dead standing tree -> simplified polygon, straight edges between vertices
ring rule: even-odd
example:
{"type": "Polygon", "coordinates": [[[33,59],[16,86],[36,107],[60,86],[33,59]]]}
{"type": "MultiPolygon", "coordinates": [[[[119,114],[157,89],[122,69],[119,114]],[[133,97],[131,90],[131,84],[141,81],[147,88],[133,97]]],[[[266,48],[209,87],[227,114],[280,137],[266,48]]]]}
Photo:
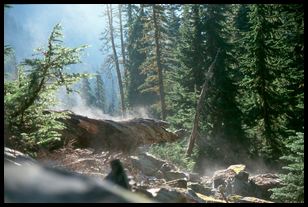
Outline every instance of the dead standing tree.
{"type": "Polygon", "coordinates": [[[204,102],[204,98],[207,91],[209,87],[209,82],[211,78],[212,80],[213,74],[213,69],[217,60],[217,58],[220,52],[220,50],[219,48],[214,59],[208,70],[208,71],[205,76],[205,80],[203,84],[200,96],[198,101],[195,115],[194,120],[193,128],[190,137],[188,147],[186,153],[187,157],[191,156],[192,152],[195,142],[198,133],[199,121],[200,115],[202,107],[204,102]]]}

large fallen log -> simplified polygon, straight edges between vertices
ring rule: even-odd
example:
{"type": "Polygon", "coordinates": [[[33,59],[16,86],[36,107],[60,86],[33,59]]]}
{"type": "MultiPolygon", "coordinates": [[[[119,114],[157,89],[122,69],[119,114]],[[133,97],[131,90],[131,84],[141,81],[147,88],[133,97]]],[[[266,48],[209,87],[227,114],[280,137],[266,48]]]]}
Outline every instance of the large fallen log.
{"type": "Polygon", "coordinates": [[[65,140],[74,140],[76,141],[74,145],[81,148],[89,147],[98,150],[106,150],[128,152],[132,152],[139,146],[156,143],[167,142],[172,142],[181,138],[173,133],[166,130],[167,124],[166,122],[158,120],[138,118],[122,121],[118,121],[94,119],[79,115],[69,112],[70,119],[62,120],[64,122],[67,128],[61,132],[65,140]]]}

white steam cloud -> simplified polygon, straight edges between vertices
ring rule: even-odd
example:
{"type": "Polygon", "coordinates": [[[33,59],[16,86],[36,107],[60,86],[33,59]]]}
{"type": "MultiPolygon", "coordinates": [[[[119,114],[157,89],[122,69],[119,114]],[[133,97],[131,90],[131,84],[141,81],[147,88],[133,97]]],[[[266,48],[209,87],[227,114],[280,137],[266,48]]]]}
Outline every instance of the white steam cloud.
{"type": "Polygon", "coordinates": [[[73,112],[76,114],[88,117],[88,118],[97,119],[104,119],[116,121],[120,121],[127,120],[135,118],[151,118],[151,117],[148,112],[148,110],[144,107],[139,107],[134,109],[134,111],[128,111],[125,117],[121,116],[111,116],[110,114],[104,113],[104,111],[96,107],[92,106],[88,106],[78,93],[76,93],[66,94],[64,90],[60,90],[57,96],[60,102],[59,104],[54,107],[51,108],[51,110],[55,110],[59,111],[64,110],[68,110],[73,112]]]}

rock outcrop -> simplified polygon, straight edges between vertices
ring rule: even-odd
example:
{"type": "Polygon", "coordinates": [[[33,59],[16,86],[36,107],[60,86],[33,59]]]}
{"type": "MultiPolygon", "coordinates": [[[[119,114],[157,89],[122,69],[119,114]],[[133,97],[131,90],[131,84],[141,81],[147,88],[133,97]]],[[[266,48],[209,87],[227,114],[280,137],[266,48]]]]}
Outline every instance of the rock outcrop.
{"type": "Polygon", "coordinates": [[[267,174],[261,174],[250,177],[249,182],[251,187],[251,191],[253,191],[255,196],[256,197],[260,198],[269,199],[272,193],[269,190],[269,189],[274,188],[281,186],[281,181],[278,176],[278,175],[270,173],[265,173],[267,174]]]}

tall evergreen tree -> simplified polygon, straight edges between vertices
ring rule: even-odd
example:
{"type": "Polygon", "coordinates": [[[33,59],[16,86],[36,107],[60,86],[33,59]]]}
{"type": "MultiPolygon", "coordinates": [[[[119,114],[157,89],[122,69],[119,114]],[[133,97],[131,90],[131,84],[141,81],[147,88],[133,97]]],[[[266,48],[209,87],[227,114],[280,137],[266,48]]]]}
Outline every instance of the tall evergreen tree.
{"type": "Polygon", "coordinates": [[[57,103],[55,93],[60,87],[65,86],[68,92],[72,91],[69,85],[88,75],[66,73],[64,69],[68,65],[80,63],[80,52],[86,47],[72,48],[63,47],[62,36],[62,28],[60,24],[56,24],[49,38],[47,47],[43,48],[38,48],[36,56],[32,59],[25,59],[18,67],[18,75],[16,80],[6,81],[4,85],[5,127],[10,137],[5,137],[7,146],[12,147],[18,150],[28,153],[35,153],[41,145],[51,149],[61,138],[59,131],[65,128],[64,124],[59,121],[60,118],[64,119],[67,118],[66,113],[45,112],[57,103]],[[27,66],[28,71],[24,73],[24,66],[27,66]]]}
{"type": "Polygon", "coordinates": [[[190,130],[192,127],[192,118],[195,111],[197,87],[200,91],[204,78],[205,65],[203,52],[204,50],[204,36],[202,33],[200,11],[200,5],[183,5],[183,15],[180,28],[180,36],[176,52],[175,50],[176,63],[169,72],[168,75],[171,82],[172,88],[168,97],[168,105],[170,105],[171,112],[171,117],[167,118],[177,127],[184,127],[190,130]]]}
{"type": "Polygon", "coordinates": [[[241,126],[241,114],[235,102],[236,88],[230,77],[229,71],[230,63],[230,57],[229,53],[231,48],[227,41],[226,37],[229,35],[225,29],[226,25],[226,13],[229,9],[229,6],[225,5],[203,5],[201,16],[205,34],[205,48],[203,51],[205,55],[204,66],[207,69],[213,60],[218,49],[221,49],[221,53],[218,57],[214,70],[213,78],[210,84],[210,88],[206,99],[203,123],[208,139],[205,143],[204,138],[199,140],[199,158],[196,164],[197,170],[202,170],[202,158],[211,157],[222,160],[227,165],[237,161],[241,159],[246,150],[245,149],[246,140],[244,138],[241,126]],[[224,155],[223,151],[229,151],[228,157],[224,155]],[[208,146],[210,142],[212,146],[208,146]]]}
{"type": "Polygon", "coordinates": [[[143,92],[156,92],[159,97],[159,101],[156,105],[158,110],[160,114],[161,119],[165,119],[167,114],[166,107],[165,99],[164,80],[164,72],[166,69],[168,61],[167,56],[168,50],[167,46],[169,42],[167,33],[167,29],[165,28],[166,22],[166,18],[163,5],[153,4],[155,5],[147,5],[147,11],[148,15],[146,16],[145,29],[146,32],[143,40],[148,44],[144,49],[146,53],[146,60],[142,66],[142,73],[147,75],[145,82],[141,88],[143,92]]]}
{"type": "Polygon", "coordinates": [[[80,92],[80,95],[84,102],[84,104],[90,107],[90,106],[94,106],[95,102],[95,98],[92,93],[92,92],[88,78],[83,78],[82,80],[80,92]]]}
{"type": "Polygon", "coordinates": [[[287,136],[286,130],[287,114],[286,110],[288,98],[286,84],[291,79],[287,78],[289,68],[287,64],[291,56],[287,53],[288,49],[287,45],[282,41],[285,36],[286,30],[282,29],[283,23],[282,21],[283,17],[279,11],[280,5],[249,5],[248,17],[250,26],[249,30],[242,33],[240,48],[239,69],[243,78],[239,84],[241,89],[239,95],[239,103],[245,118],[244,122],[247,134],[256,144],[253,146],[264,146],[255,150],[263,150],[270,160],[276,160],[282,155],[282,151],[284,147],[282,142],[283,138],[287,136]]]}
{"type": "Polygon", "coordinates": [[[285,174],[281,174],[279,175],[282,181],[282,186],[272,189],[273,193],[271,196],[271,198],[279,202],[288,202],[292,203],[294,202],[299,203],[304,203],[304,133],[298,132],[294,135],[289,137],[287,145],[288,150],[287,155],[281,157],[281,159],[288,162],[288,164],[282,168],[286,171],[285,174]]]}
{"type": "Polygon", "coordinates": [[[145,16],[144,5],[140,5],[140,8],[135,5],[128,4],[126,9],[128,21],[127,22],[127,28],[128,32],[127,39],[127,56],[128,78],[128,91],[127,95],[129,107],[132,109],[136,108],[140,106],[144,106],[153,103],[153,98],[156,94],[150,93],[145,94],[141,92],[140,87],[145,82],[146,74],[141,73],[141,66],[143,62],[145,62],[146,57],[146,53],[142,49],[147,48],[147,43],[143,41],[143,37],[145,33],[144,27],[145,21],[145,16]]]}
{"type": "Polygon", "coordinates": [[[103,81],[101,76],[97,71],[96,78],[95,95],[95,101],[96,99],[95,105],[104,112],[106,111],[105,98],[105,89],[103,81]]]}

